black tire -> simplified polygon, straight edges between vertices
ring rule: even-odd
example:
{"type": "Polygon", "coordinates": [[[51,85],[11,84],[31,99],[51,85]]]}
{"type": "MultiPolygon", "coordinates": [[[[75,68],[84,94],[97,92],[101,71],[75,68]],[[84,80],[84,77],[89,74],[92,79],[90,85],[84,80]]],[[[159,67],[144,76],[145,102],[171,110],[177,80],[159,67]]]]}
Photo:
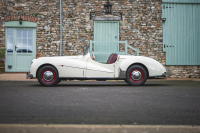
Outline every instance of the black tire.
{"type": "Polygon", "coordinates": [[[43,67],[39,69],[37,76],[39,83],[44,86],[51,86],[55,85],[59,82],[58,73],[56,69],[52,66],[43,66],[43,67]]]}
{"type": "Polygon", "coordinates": [[[125,80],[129,85],[133,85],[137,86],[142,85],[146,82],[147,78],[147,74],[148,76],[146,69],[142,66],[138,65],[134,65],[130,67],[129,67],[126,74],[126,78],[125,80]]]}

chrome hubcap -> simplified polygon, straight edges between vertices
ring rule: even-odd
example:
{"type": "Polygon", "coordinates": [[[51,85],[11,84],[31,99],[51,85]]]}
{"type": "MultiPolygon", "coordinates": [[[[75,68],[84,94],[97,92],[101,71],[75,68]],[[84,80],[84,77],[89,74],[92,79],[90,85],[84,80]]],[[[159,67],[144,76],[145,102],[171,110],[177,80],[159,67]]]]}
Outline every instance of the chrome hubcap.
{"type": "Polygon", "coordinates": [[[131,77],[133,80],[137,80],[136,81],[141,79],[141,75],[142,76],[140,71],[136,70],[131,73],[131,77]]]}
{"type": "Polygon", "coordinates": [[[52,72],[50,71],[45,71],[43,75],[44,80],[47,81],[51,81],[52,80],[54,76],[52,72]]]}

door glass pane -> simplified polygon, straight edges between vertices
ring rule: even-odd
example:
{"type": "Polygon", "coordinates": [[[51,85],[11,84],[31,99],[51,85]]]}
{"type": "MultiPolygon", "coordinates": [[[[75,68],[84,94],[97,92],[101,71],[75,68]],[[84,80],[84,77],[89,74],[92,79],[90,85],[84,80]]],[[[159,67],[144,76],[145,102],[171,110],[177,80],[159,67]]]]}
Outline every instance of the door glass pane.
{"type": "Polygon", "coordinates": [[[32,47],[28,47],[28,53],[32,53],[32,49],[34,49],[32,47]]]}
{"type": "Polygon", "coordinates": [[[27,30],[23,30],[22,33],[23,38],[27,38],[27,30]]]}
{"type": "Polygon", "coordinates": [[[33,38],[33,31],[32,30],[28,30],[28,38],[30,38],[28,39],[33,38]]]}
{"type": "Polygon", "coordinates": [[[13,53],[13,38],[11,37],[7,37],[7,52],[11,53],[12,51],[13,53]]]}
{"type": "Polygon", "coordinates": [[[20,38],[22,33],[21,34],[22,30],[17,30],[17,38],[20,38]]]}
{"type": "Polygon", "coordinates": [[[7,28],[7,37],[13,37],[13,28],[7,28]]]}
{"type": "Polygon", "coordinates": [[[32,53],[33,40],[34,39],[28,39],[28,53],[32,53]]]}
{"type": "Polygon", "coordinates": [[[7,28],[6,43],[7,41],[7,52],[12,53],[13,51],[13,28],[7,28]]]}
{"type": "Polygon", "coordinates": [[[17,52],[20,53],[32,53],[33,39],[33,31],[31,30],[17,30],[17,52]]]}
{"type": "Polygon", "coordinates": [[[33,39],[28,39],[28,44],[29,48],[31,45],[32,47],[33,39]]]}

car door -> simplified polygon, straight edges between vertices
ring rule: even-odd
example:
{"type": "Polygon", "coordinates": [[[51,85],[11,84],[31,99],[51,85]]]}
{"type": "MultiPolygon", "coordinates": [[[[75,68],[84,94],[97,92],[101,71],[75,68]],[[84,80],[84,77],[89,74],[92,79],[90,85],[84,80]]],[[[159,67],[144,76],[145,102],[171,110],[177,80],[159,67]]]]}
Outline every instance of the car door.
{"type": "Polygon", "coordinates": [[[115,76],[115,63],[111,64],[106,64],[100,63],[95,61],[90,58],[87,60],[86,73],[86,77],[89,78],[114,78],[115,76]]]}
{"type": "Polygon", "coordinates": [[[86,66],[86,62],[87,60],[82,56],[69,56],[67,57],[68,56],[60,58],[58,65],[59,77],[62,78],[67,78],[65,77],[72,78],[81,78],[85,77],[86,66]]]}

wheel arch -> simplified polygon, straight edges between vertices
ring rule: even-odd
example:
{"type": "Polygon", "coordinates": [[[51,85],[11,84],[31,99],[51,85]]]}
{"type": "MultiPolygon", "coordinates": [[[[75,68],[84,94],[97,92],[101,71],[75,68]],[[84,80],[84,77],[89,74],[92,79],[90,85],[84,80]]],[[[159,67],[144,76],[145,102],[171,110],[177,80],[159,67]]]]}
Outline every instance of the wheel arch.
{"type": "Polygon", "coordinates": [[[135,65],[139,65],[145,68],[145,69],[147,73],[147,78],[149,78],[149,72],[147,68],[144,64],[140,63],[135,63],[131,64],[128,68],[127,66],[126,73],[127,71],[130,67],[131,67],[135,65]]]}
{"type": "Polygon", "coordinates": [[[59,78],[59,72],[57,68],[53,65],[48,63],[44,64],[43,64],[39,66],[36,72],[36,78],[39,78],[37,77],[39,69],[45,66],[51,66],[55,68],[57,70],[58,76],[59,78]]]}

